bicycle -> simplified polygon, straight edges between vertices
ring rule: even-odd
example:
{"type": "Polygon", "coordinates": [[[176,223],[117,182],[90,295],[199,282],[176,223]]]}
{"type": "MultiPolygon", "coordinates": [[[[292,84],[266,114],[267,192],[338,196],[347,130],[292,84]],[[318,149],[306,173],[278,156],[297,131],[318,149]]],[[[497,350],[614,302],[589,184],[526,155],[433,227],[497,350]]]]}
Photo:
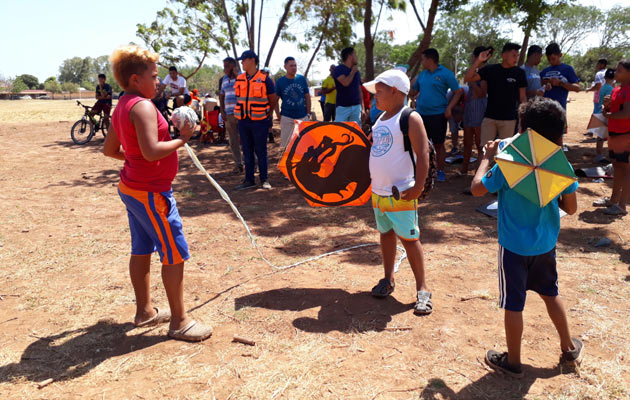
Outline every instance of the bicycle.
{"type": "Polygon", "coordinates": [[[90,111],[93,107],[84,105],[79,101],[77,99],[77,105],[82,107],[85,109],[84,114],[80,119],[74,123],[71,129],[71,137],[74,143],[80,145],[87,144],[100,129],[105,138],[110,124],[110,119],[105,117],[102,111],[97,114],[92,115],[90,111]]]}

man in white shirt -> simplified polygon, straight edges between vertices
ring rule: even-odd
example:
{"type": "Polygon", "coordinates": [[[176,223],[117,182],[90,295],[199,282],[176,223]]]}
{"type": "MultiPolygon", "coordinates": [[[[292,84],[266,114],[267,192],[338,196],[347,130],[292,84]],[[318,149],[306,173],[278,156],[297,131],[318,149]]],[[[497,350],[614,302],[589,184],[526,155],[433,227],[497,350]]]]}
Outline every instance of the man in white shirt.
{"type": "Polygon", "coordinates": [[[160,86],[160,90],[164,90],[167,86],[170,90],[170,97],[174,97],[174,109],[186,104],[190,103],[191,99],[187,86],[186,79],[178,74],[177,68],[174,66],[169,67],[169,74],[165,77],[160,86]]]}

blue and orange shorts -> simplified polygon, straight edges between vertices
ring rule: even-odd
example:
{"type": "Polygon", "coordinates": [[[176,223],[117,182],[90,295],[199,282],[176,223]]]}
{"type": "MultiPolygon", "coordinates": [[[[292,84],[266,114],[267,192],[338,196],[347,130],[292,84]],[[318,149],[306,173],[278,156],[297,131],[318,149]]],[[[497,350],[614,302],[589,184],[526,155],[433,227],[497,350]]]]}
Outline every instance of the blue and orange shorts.
{"type": "Polygon", "coordinates": [[[128,215],[132,246],[131,255],[146,255],[158,251],[163,265],[172,265],[181,263],[189,258],[188,246],[183,232],[182,221],[176,206],[176,202],[172,190],[165,192],[150,192],[132,189],[120,181],[118,188],[119,195],[126,207],[128,215]]]}
{"type": "Polygon", "coordinates": [[[403,199],[397,200],[390,196],[382,196],[372,193],[372,202],[377,228],[382,235],[394,229],[395,234],[402,239],[412,241],[419,239],[419,233],[417,207],[417,200],[408,201],[403,199]]]}

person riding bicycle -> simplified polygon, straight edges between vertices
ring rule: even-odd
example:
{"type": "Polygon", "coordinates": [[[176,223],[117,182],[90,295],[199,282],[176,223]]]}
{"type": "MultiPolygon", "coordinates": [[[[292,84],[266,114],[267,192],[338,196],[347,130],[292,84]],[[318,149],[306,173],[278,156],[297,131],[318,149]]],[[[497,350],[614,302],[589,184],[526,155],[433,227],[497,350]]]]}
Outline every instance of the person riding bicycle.
{"type": "Polygon", "coordinates": [[[159,90],[162,91],[166,87],[170,87],[170,96],[174,97],[173,104],[173,109],[180,107],[191,102],[191,97],[187,85],[186,79],[178,74],[177,68],[174,66],[169,67],[169,74],[165,77],[160,86],[159,90]]]}
{"type": "Polygon", "coordinates": [[[96,86],[95,93],[95,97],[97,101],[92,108],[89,114],[90,118],[102,111],[104,115],[104,126],[108,125],[111,110],[112,106],[112,87],[106,83],[106,75],[102,73],[98,75],[99,84],[96,86]]]}

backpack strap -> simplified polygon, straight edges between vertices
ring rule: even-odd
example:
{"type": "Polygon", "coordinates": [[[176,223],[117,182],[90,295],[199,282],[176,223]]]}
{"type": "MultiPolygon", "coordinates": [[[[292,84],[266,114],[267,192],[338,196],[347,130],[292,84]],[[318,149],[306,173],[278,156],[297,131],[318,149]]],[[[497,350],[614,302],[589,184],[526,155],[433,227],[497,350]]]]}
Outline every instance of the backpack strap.
{"type": "Polygon", "coordinates": [[[413,150],[409,136],[409,118],[412,113],[417,111],[409,107],[405,107],[402,112],[400,118],[399,122],[400,128],[404,138],[404,150],[409,152],[413,168],[414,180],[416,176],[416,165],[413,150]]]}

